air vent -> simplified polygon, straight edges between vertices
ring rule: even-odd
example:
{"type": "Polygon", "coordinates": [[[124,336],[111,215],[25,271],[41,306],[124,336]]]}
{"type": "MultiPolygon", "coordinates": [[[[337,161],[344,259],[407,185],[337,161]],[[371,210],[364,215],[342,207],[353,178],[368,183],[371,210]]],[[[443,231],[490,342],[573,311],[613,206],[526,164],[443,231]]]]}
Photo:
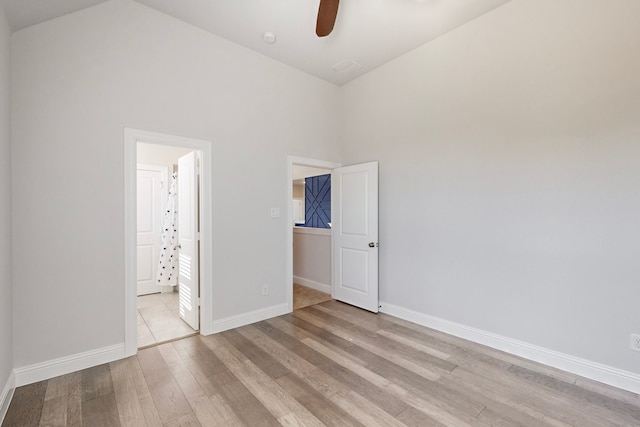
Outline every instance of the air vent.
{"type": "Polygon", "coordinates": [[[345,74],[352,72],[362,67],[361,65],[354,61],[349,59],[347,59],[338,63],[331,67],[334,71],[345,74]]]}

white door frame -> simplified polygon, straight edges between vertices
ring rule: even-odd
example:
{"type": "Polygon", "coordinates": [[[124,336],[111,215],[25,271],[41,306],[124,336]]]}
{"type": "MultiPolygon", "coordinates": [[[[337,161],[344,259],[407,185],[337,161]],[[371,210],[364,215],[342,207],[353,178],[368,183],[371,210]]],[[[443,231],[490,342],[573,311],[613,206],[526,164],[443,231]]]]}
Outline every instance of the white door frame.
{"type": "MultiPolygon", "coordinates": [[[[294,156],[288,156],[287,161],[287,234],[286,251],[287,249],[286,262],[286,272],[285,276],[287,285],[287,295],[288,313],[293,311],[293,218],[293,166],[305,166],[332,170],[332,169],[343,166],[339,163],[294,156]]],[[[333,269],[332,274],[331,286],[333,291],[333,269]]]]}
{"type": "Polygon", "coordinates": [[[201,302],[200,313],[201,317],[200,334],[207,335],[213,333],[213,207],[212,199],[213,189],[213,145],[211,141],[190,138],[134,129],[124,128],[124,221],[125,291],[124,300],[125,314],[124,331],[125,357],[134,356],[137,352],[136,266],[136,233],[137,229],[136,202],[136,179],[137,143],[141,142],[169,146],[176,146],[201,151],[201,175],[200,210],[201,214],[200,229],[201,244],[200,249],[200,298],[201,302]]]}

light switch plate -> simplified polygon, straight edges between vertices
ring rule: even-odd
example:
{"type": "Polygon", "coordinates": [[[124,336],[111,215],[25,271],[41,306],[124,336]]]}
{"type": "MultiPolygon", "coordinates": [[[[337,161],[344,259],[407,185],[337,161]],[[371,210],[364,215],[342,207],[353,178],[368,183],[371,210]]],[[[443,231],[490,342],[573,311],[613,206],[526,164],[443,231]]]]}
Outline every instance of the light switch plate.
{"type": "Polygon", "coordinates": [[[280,217],[280,209],[278,208],[271,208],[271,217],[277,218],[275,217],[280,217]]]}

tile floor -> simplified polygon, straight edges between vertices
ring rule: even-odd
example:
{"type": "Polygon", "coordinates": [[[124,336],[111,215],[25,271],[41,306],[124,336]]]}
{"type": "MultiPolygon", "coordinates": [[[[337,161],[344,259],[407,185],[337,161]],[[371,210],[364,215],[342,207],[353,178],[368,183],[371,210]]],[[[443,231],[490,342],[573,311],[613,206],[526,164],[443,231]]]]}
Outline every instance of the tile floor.
{"type": "Polygon", "coordinates": [[[171,293],[162,293],[140,296],[137,299],[137,305],[138,313],[137,318],[138,340],[138,347],[140,348],[175,339],[195,334],[196,332],[179,317],[178,298],[178,292],[171,293]]]}

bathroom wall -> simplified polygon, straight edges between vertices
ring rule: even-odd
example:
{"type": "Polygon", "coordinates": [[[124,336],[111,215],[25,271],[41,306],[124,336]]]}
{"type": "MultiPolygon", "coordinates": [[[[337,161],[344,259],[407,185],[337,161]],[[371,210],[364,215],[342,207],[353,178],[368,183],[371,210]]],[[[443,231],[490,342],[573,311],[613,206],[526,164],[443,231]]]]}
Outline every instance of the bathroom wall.
{"type": "Polygon", "coordinates": [[[152,165],[158,165],[167,166],[169,175],[172,173],[174,165],[177,165],[177,159],[194,150],[178,147],[164,146],[160,145],[143,143],[138,143],[137,148],[137,163],[152,165]]]}

